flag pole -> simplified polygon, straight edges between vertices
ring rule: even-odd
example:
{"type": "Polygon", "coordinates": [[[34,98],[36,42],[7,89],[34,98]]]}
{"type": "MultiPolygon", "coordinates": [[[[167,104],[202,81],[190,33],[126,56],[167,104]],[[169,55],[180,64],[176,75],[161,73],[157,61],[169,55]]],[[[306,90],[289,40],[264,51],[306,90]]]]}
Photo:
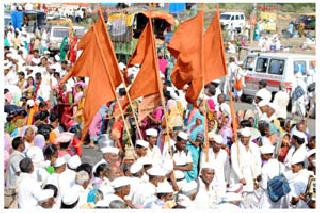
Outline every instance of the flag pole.
{"type": "Polygon", "coordinates": [[[133,107],[131,96],[130,96],[128,88],[126,87],[122,73],[121,72],[121,76],[120,74],[122,82],[124,85],[124,89],[125,87],[126,94],[128,97],[129,103],[132,110],[135,122],[137,127],[138,133],[140,139],[144,139],[142,137],[140,128],[138,120],[136,116],[136,114],[133,107]]]}
{"type": "MultiPolygon", "coordinates": [[[[155,60],[155,64],[154,64],[156,72],[156,76],[159,90],[160,91],[161,99],[162,106],[164,111],[164,115],[166,123],[166,132],[167,134],[165,138],[165,143],[169,143],[169,129],[168,124],[169,126],[166,110],[165,105],[165,101],[163,92],[163,88],[162,83],[160,79],[159,69],[158,66],[158,62],[156,53],[155,48],[155,40],[153,32],[153,29],[151,15],[150,13],[149,22],[151,29],[152,33],[151,34],[153,42],[152,47],[155,60]]],[[[170,143],[168,146],[170,156],[172,157],[172,153],[173,154],[171,150],[170,143]]],[[[150,10],[149,12],[151,13],[150,10]]]]}
{"type": "MultiPolygon", "coordinates": [[[[204,12],[204,3],[201,3],[201,9],[200,9],[202,14],[201,19],[201,35],[200,58],[201,71],[202,79],[202,93],[204,93],[205,78],[204,65],[204,38],[203,40],[204,34],[204,12]]],[[[206,106],[203,106],[202,111],[204,118],[204,133],[205,151],[205,161],[208,162],[209,160],[209,149],[208,130],[207,120],[206,111],[206,106]]]]}
{"type": "MultiPolygon", "coordinates": [[[[139,138],[142,139],[142,136],[138,120],[135,112],[134,111],[134,110],[131,97],[128,91],[128,88],[127,87],[122,73],[120,74],[122,82],[124,86],[126,93],[126,94],[128,97],[130,106],[132,110],[135,122],[137,127],[139,138]]],[[[108,37],[109,42],[112,43],[110,37],[108,37]]],[[[114,46],[111,47],[114,49],[114,46]]]]}
{"type": "MultiPolygon", "coordinates": [[[[113,89],[114,94],[116,98],[116,100],[120,110],[122,119],[124,123],[124,126],[129,136],[129,141],[131,144],[132,147],[133,145],[131,138],[131,135],[128,128],[126,123],[125,120],[123,112],[119,99],[117,95],[116,90],[114,83],[111,78],[111,77],[107,64],[106,59],[102,51],[101,44],[99,37],[97,35],[97,31],[95,27],[95,25],[93,25],[93,29],[95,33],[94,33],[96,38],[98,42],[98,48],[102,57],[105,68],[107,71],[109,82],[111,85],[113,89]]],[[[103,19],[102,13],[101,15],[101,10],[99,10],[99,14],[103,19]]]]}

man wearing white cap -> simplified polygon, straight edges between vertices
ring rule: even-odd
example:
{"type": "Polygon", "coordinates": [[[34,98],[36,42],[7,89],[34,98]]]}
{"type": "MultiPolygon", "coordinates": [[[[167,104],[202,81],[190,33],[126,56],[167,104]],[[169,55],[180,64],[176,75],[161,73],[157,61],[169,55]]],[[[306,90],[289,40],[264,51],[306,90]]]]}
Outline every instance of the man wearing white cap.
{"type": "Polygon", "coordinates": [[[135,153],[136,153],[138,158],[143,157],[145,157],[147,154],[149,146],[149,143],[147,141],[143,140],[137,140],[136,142],[135,149],[135,153]]]}
{"type": "Polygon", "coordinates": [[[112,166],[116,166],[116,163],[119,159],[119,151],[121,151],[117,148],[111,147],[104,147],[106,148],[102,148],[101,151],[103,155],[103,159],[98,162],[95,167],[95,168],[101,164],[103,163],[107,163],[107,165],[111,167],[112,166]]]}
{"type": "Polygon", "coordinates": [[[249,192],[253,192],[254,188],[254,182],[256,182],[257,178],[261,173],[261,164],[262,164],[260,152],[258,145],[250,141],[251,133],[249,126],[241,129],[241,136],[240,140],[232,144],[231,149],[232,174],[230,182],[232,184],[240,183],[244,185],[244,191],[249,192]]]}
{"type": "Polygon", "coordinates": [[[262,161],[264,162],[261,173],[261,180],[259,184],[259,185],[263,191],[260,202],[259,207],[260,208],[264,209],[273,208],[284,208],[286,204],[285,201],[286,203],[285,197],[282,197],[278,202],[274,202],[269,199],[267,188],[267,184],[269,180],[283,173],[284,172],[284,168],[283,164],[273,157],[273,155],[275,148],[272,144],[266,144],[260,147],[262,161]]]}
{"type": "MultiPolygon", "coordinates": [[[[209,160],[208,162],[213,165],[215,165],[216,171],[215,170],[216,185],[219,191],[219,193],[223,194],[226,190],[226,186],[229,182],[230,174],[230,162],[228,154],[225,150],[221,149],[221,146],[223,142],[223,140],[221,136],[214,133],[215,132],[210,132],[208,135],[211,149],[209,149],[209,160]]],[[[201,162],[200,169],[202,164],[206,161],[204,152],[202,152],[201,155],[201,162]]]]}
{"type": "Polygon", "coordinates": [[[145,204],[144,208],[159,209],[166,208],[166,204],[168,204],[168,202],[172,201],[173,190],[171,185],[169,183],[165,182],[163,183],[159,183],[157,187],[156,188],[156,199],[149,202],[145,204]]]}
{"type": "Polygon", "coordinates": [[[70,157],[67,162],[67,167],[63,175],[65,179],[65,181],[64,181],[70,188],[75,184],[75,180],[76,170],[81,164],[81,160],[79,156],[77,155],[73,155],[75,156],[70,157]]]}
{"type": "Polygon", "coordinates": [[[133,195],[133,199],[132,201],[133,205],[137,208],[143,208],[145,204],[151,200],[155,199],[155,196],[156,188],[158,184],[164,182],[164,179],[166,174],[164,170],[162,168],[158,167],[153,167],[146,172],[149,176],[149,182],[145,184],[140,185],[140,186],[135,192],[133,195]]]}
{"type": "Polygon", "coordinates": [[[141,163],[141,161],[135,161],[131,167],[130,168],[130,174],[131,172],[130,181],[130,185],[131,187],[130,192],[128,196],[126,196],[127,200],[132,200],[133,196],[133,195],[138,188],[139,187],[143,186],[141,185],[139,185],[144,183],[142,178],[141,178],[144,172],[143,166],[141,163]]]}
{"type": "Polygon", "coordinates": [[[146,137],[146,139],[149,143],[149,147],[147,155],[148,157],[152,158],[152,162],[154,166],[160,166],[162,163],[162,155],[160,149],[157,147],[156,142],[157,144],[157,139],[158,133],[156,129],[154,128],[150,128],[146,130],[147,139],[146,137]]]}
{"type": "Polygon", "coordinates": [[[122,201],[126,202],[129,206],[134,207],[131,203],[130,201],[126,200],[125,199],[126,196],[129,195],[131,186],[130,185],[130,178],[125,176],[120,176],[122,177],[117,177],[112,183],[113,189],[114,187],[115,192],[114,194],[119,197],[122,201]]]}
{"type": "Polygon", "coordinates": [[[33,175],[35,179],[39,182],[41,182],[45,180],[48,176],[49,174],[45,169],[45,167],[49,167],[51,165],[47,165],[47,163],[45,162],[42,149],[36,146],[31,146],[26,153],[26,156],[32,159],[34,166],[34,170],[33,175]]]}
{"type": "Polygon", "coordinates": [[[289,180],[289,182],[291,190],[289,194],[290,206],[288,207],[293,208],[308,208],[307,204],[304,200],[300,199],[300,195],[305,193],[307,188],[309,177],[309,176],[314,174],[312,172],[305,169],[305,157],[306,157],[303,153],[299,153],[293,157],[290,162],[292,174],[289,180]]]}
{"type": "Polygon", "coordinates": [[[180,132],[177,137],[176,149],[177,149],[174,153],[172,157],[173,159],[173,165],[174,173],[176,176],[178,172],[184,172],[191,171],[193,168],[193,164],[192,153],[188,151],[186,151],[186,144],[188,140],[188,134],[184,132],[180,132]]]}
{"type": "Polygon", "coordinates": [[[219,203],[220,199],[215,187],[214,179],[215,171],[215,166],[209,163],[204,163],[202,165],[199,182],[199,189],[197,195],[195,199],[195,205],[199,208],[215,208],[218,203],[219,203]]]}
{"type": "Polygon", "coordinates": [[[307,149],[306,144],[305,137],[304,133],[301,132],[296,130],[296,131],[293,132],[291,140],[291,144],[292,144],[290,149],[284,160],[285,170],[286,172],[291,170],[290,160],[296,156],[303,156],[306,158],[304,159],[306,162],[307,154],[307,149]]]}

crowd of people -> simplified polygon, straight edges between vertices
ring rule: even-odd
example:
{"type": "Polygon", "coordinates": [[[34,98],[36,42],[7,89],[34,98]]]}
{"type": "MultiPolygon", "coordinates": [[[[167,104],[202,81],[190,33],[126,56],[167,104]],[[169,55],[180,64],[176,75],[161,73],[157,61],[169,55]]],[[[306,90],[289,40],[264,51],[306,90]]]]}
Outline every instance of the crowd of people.
{"type": "MultiPolygon", "coordinates": [[[[23,38],[24,34],[19,30],[16,37],[6,37],[7,42],[4,49],[5,125],[4,139],[5,143],[4,166],[6,207],[26,209],[58,208],[149,208],[153,209],[172,208],[210,208],[214,209],[269,208],[315,208],[315,171],[316,167],[315,136],[311,134],[305,116],[301,116],[299,120],[291,120],[286,117],[286,108],[289,98],[282,85],[273,102],[265,80],[261,80],[253,104],[255,109],[236,110],[237,131],[233,131],[231,109],[227,99],[228,90],[234,89],[234,98],[239,101],[245,84],[244,79],[245,73],[230,56],[228,65],[229,74],[225,85],[218,79],[205,86],[198,108],[186,102],[185,97],[186,86],[183,90],[177,90],[170,82],[169,70],[161,74],[164,86],[165,107],[161,103],[136,124],[134,115],[139,109],[141,100],[135,100],[132,107],[128,107],[124,115],[125,120],[114,114],[117,103],[111,102],[101,107],[92,121],[87,137],[82,142],[83,112],[88,78],[70,78],[64,86],[58,82],[69,72],[72,66],[70,62],[37,47],[29,48],[28,40],[14,38],[23,38]],[[97,153],[102,153],[101,160],[93,164],[83,161],[87,149],[94,149],[97,153]],[[283,190],[273,186],[275,182],[283,190]]],[[[139,64],[131,69],[129,77],[131,81],[139,71],[139,64]]],[[[122,86],[116,90],[120,99],[125,97],[126,89],[122,86]]],[[[118,67],[124,72],[125,66],[122,62],[118,67]]]]}

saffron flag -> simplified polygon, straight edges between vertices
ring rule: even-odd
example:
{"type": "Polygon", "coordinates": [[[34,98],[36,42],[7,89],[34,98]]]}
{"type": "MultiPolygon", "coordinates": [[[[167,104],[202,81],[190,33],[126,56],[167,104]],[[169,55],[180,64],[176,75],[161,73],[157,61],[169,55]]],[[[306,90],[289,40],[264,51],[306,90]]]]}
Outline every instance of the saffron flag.
{"type": "Polygon", "coordinates": [[[128,67],[132,66],[135,64],[142,64],[138,74],[135,79],[131,87],[130,86],[129,94],[132,100],[133,100],[141,96],[151,95],[159,92],[159,85],[161,88],[160,78],[160,74],[159,72],[155,49],[155,41],[152,29],[152,24],[150,19],[144,30],[140,36],[137,44],[136,49],[128,64],[128,67]]]}
{"type": "Polygon", "coordinates": [[[205,61],[204,65],[205,73],[205,85],[209,83],[213,80],[217,79],[227,74],[226,65],[225,48],[223,42],[220,24],[219,19],[220,15],[218,6],[217,4],[217,9],[214,17],[212,22],[209,27],[206,31],[204,37],[204,51],[205,61]]]}
{"type": "Polygon", "coordinates": [[[171,81],[178,89],[182,89],[185,84],[190,84],[192,80],[201,75],[200,51],[201,45],[201,37],[203,25],[203,13],[201,10],[195,17],[188,20],[182,23],[175,32],[170,41],[168,45],[168,51],[178,60],[174,66],[171,76],[171,81]]]}
{"type": "Polygon", "coordinates": [[[104,19],[101,10],[99,12],[99,19],[88,31],[78,44],[78,50],[83,50],[82,54],[76,62],[71,70],[61,82],[61,84],[65,83],[70,77],[89,77],[90,79],[85,100],[85,105],[83,114],[85,123],[83,130],[83,139],[85,136],[92,119],[100,108],[100,107],[108,102],[113,101],[116,99],[115,87],[117,87],[122,83],[117,61],[113,47],[106,29],[104,19]]]}

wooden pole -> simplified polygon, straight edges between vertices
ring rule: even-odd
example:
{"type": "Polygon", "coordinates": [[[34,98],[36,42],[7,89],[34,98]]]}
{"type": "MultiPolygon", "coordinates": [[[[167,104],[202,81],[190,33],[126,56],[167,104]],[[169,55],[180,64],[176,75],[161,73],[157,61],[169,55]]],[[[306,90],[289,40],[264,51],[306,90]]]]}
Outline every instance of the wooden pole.
{"type": "MultiPolygon", "coordinates": [[[[157,56],[156,54],[155,39],[153,33],[153,28],[151,19],[151,15],[150,14],[149,23],[151,28],[152,34],[151,33],[152,39],[152,47],[154,55],[155,60],[155,64],[154,64],[156,72],[156,76],[159,90],[160,91],[162,107],[163,107],[165,120],[166,122],[166,132],[167,134],[165,138],[165,143],[169,143],[169,129],[168,125],[169,125],[166,111],[165,102],[163,91],[163,86],[161,81],[159,72],[157,56]]],[[[168,146],[170,156],[172,157],[172,154],[170,144],[168,146]]]]}
{"type": "MultiPolygon", "coordinates": [[[[102,51],[101,44],[99,37],[97,35],[97,31],[95,27],[95,25],[93,25],[94,33],[96,38],[98,42],[98,48],[102,57],[105,68],[107,71],[108,76],[109,80],[109,82],[111,85],[113,89],[114,94],[116,98],[117,103],[119,107],[124,124],[124,126],[129,136],[129,140],[131,144],[132,147],[133,145],[131,138],[131,135],[127,126],[125,120],[122,108],[118,97],[115,88],[116,90],[114,83],[111,78],[111,77],[107,64],[105,56],[104,56],[102,51]]],[[[99,15],[102,16],[101,11],[100,9],[99,11],[99,15]]]]}
{"type": "Polygon", "coordinates": [[[129,93],[128,88],[126,87],[122,73],[121,74],[122,83],[124,84],[124,89],[125,87],[126,94],[128,97],[130,106],[132,110],[135,122],[137,127],[138,133],[140,139],[144,139],[142,137],[140,128],[138,120],[135,112],[133,106],[130,94],[129,93]]]}
{"type": "MultiPolygon", "coordinates": [[[[128,91],[128,88],[126,86],[122,73],[120,73],[121,79],[125,89],[126,93],[126,94],[128,97],[130,106],[132,110],[134,118],[138,131],[139,138],[142,139],[142,137],[140,129],[139,123],[138,121],[135,113],[134,110],[132,103],[131,97],[128,91]]],[[[108,36],[109,43],[112,43],[111,39],[108,36]]],[[[113,45],[112,47],[114,52],[115,52],[113,45]]]]}

